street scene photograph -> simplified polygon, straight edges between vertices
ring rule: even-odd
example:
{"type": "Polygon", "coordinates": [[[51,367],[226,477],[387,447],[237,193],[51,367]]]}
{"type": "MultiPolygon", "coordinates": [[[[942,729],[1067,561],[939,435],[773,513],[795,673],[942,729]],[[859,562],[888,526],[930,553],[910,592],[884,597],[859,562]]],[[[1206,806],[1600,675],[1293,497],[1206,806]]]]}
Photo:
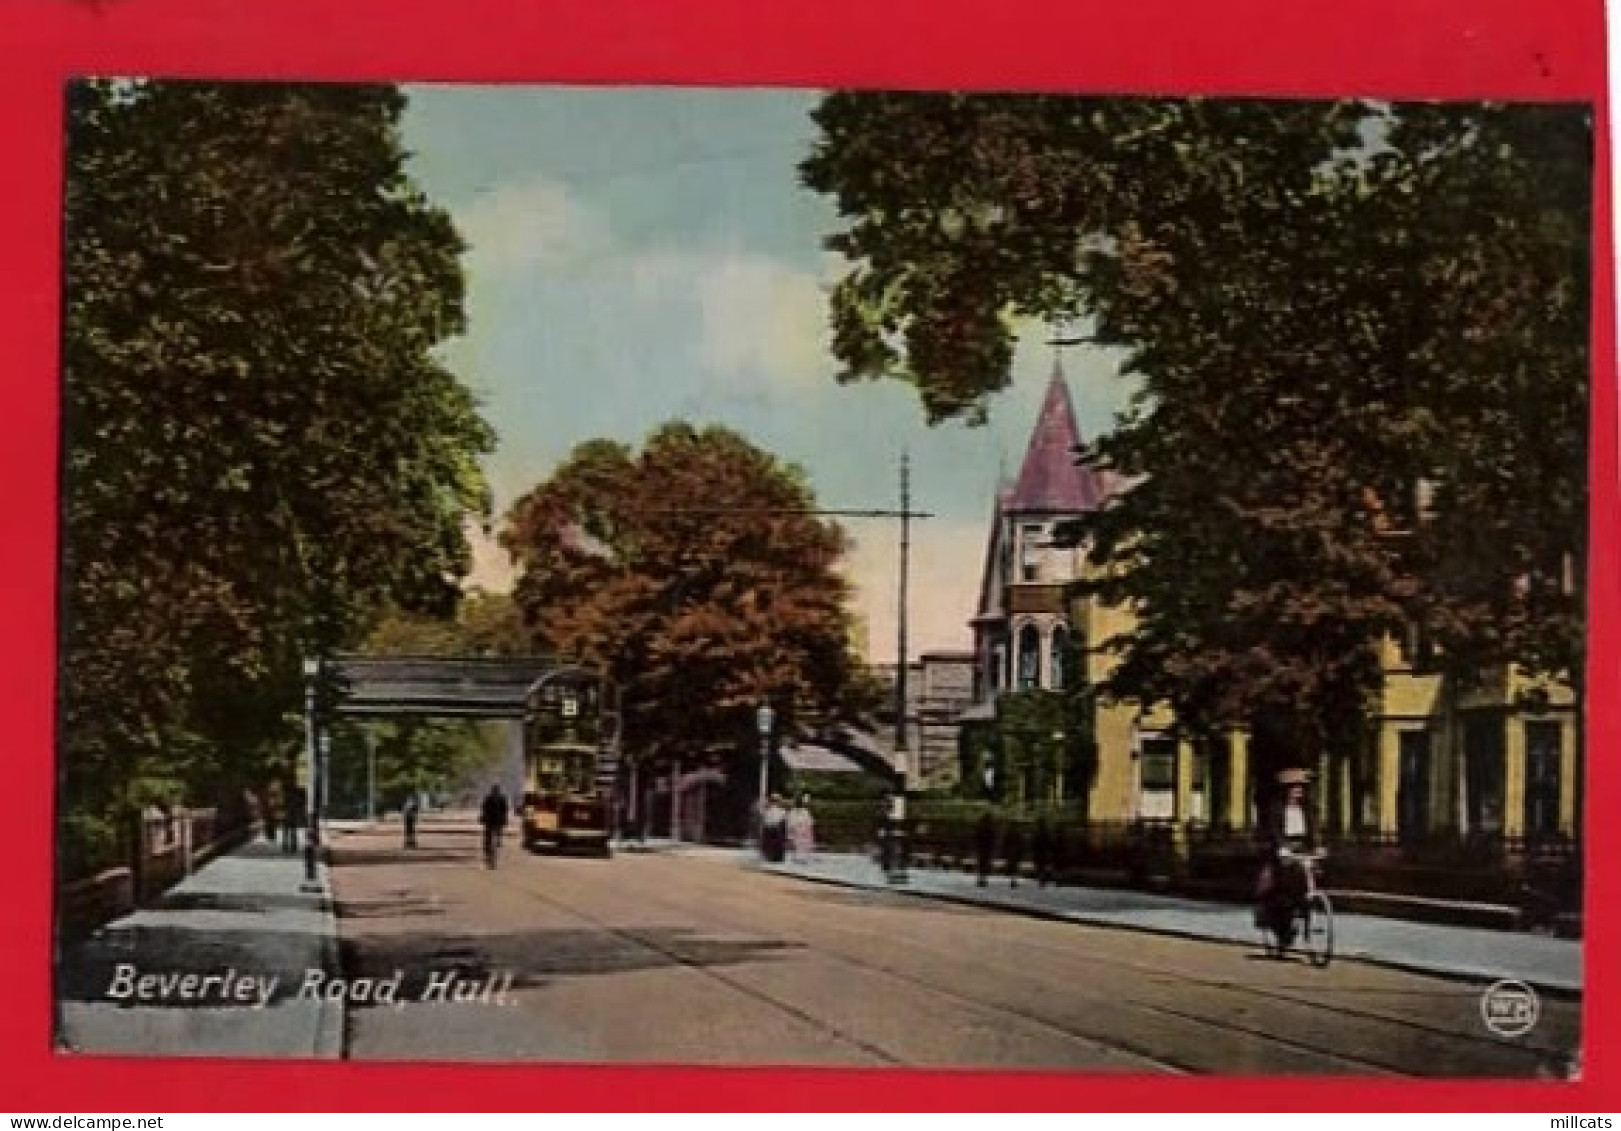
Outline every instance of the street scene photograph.
{"type": "Polygon", "coordinates": [[[1071,1071],[1075,1073],[1574,1080],[1582,1073],[1594,120],[1590,105],[612,86],[288,83],[101,77],[65,87],[53,1039],[62,1056],[1071,1071]]]}

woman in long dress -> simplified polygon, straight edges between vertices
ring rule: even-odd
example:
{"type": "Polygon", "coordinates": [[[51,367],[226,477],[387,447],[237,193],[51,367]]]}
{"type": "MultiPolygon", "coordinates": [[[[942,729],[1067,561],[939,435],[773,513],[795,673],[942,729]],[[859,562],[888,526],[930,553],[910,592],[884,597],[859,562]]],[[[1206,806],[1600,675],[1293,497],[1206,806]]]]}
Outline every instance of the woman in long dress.
{"type": "Polygon", "coordinates": [[[795,804],[787,819],[787,833],[793,860],[797,863],[805,863],[809,861],[814,851],[814,819],[810,811],[808,795],[802,795],[795,804]]]}

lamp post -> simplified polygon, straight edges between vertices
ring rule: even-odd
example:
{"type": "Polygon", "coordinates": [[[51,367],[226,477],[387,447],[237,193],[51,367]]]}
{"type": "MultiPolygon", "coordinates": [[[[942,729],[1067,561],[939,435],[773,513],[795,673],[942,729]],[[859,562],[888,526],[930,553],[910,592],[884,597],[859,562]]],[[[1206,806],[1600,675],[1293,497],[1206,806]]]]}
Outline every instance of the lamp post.
{"type": "Polygon", "coordinates": [[[1057,785],[1057,789],[1049,788],[1048,793],[1057,793],[1057,797],[1050,800],[1063,801],[1063,786],[1065,779],[1066,760],[1064,756],[1065,730],[1056,727],[1052,732],[1053,756],[1049,761],[1048,769],[1057,785]]]}
{"type": "Polygon", "coordinates": [[[769,780],[770,742],[775,716],[773,708],[767,703],[761,703],[756,712],[757,731],[760,737],[760,762],[757,809],[760,832],[760,844],[764,846],[764,816],[767,806],[769,780]]]}
{"type": "Polygon", "coordinates": [[[332,733],[324,729],[319,732],[319,746],[318,774],[316,780],[315,815],[317,828],[322,817],[328,809],[327,787],[329,783],[332,748],[332,733]]]}
{"type": "Polygon", "coordinates": [[[367,759],[367,793],[366,818],[368,822],[374,821],[376,816],[375,797],[375,751],[369,730],[362,728],[362,740],[365,747],[367,759]]]}

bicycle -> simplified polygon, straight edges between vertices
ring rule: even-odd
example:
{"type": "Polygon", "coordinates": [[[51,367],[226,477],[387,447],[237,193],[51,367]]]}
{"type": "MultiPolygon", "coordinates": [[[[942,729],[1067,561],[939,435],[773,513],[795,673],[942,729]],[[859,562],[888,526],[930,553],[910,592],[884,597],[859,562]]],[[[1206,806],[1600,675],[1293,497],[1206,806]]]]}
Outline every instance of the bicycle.
{"type": "Polygon", "coordinates": [[[1318,886],[1317,871],[1324,854],[1320,852],[1303,853],[1284,848],[1278,852],[1278,872],[1273,893],[1268,896],[1264,913],[1263,944],[1269,957],[1283,959],[1297,940],[1313,967],[1326,968],[1332,960],[1334,940],[1333,908],[1328,894],[1318,886]]]}

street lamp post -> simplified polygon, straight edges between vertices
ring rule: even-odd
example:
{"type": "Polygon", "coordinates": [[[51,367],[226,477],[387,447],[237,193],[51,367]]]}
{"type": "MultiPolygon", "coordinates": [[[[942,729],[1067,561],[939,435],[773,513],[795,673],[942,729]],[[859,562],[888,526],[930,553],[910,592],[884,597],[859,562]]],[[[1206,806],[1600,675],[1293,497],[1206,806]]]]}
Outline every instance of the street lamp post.
{"type": "Polygon", "coordinates": [[[367,794],[366,817],[368,822],[374,821],[376,816],[375,799],[375,751],[369,730],[362,729],[362,740],[365,746],[367,761],[367,794]]]}
{"type": "Polygon", "coordinates": [[[332,748],[332,735],[330,730],[323,730],[319,734],[319,751],[317,785],[315,808],[316,828],[319,828],[320,821],[329,808],[327,790],[329,784],[332,748]]]}
{"type": "Polygon", "coordinates": [[[767,806],[769,780],[770,744],[775,715],[773,708],[767,703],[762,703],[757,710],[756,717],[757,730],[760,737],[760,751],[761,755],[758,786],[757,819],[759,827],[759,842],[764,848],[764,817],[767,806]]]}
{"type": "Polygon", "coordinates": [[[302,887],[306,890],[319,890],[320,886],[317,877],[317,862],[319,847],[319,821],[318,792],[320,771],[317,714],[317,685],[321,670],[321,660],[306,658],[303,663],[303,673],[305,681],[305,724],[307,777],[305,803],[306,834],[304,852],[305,875],[302,887]]]}

